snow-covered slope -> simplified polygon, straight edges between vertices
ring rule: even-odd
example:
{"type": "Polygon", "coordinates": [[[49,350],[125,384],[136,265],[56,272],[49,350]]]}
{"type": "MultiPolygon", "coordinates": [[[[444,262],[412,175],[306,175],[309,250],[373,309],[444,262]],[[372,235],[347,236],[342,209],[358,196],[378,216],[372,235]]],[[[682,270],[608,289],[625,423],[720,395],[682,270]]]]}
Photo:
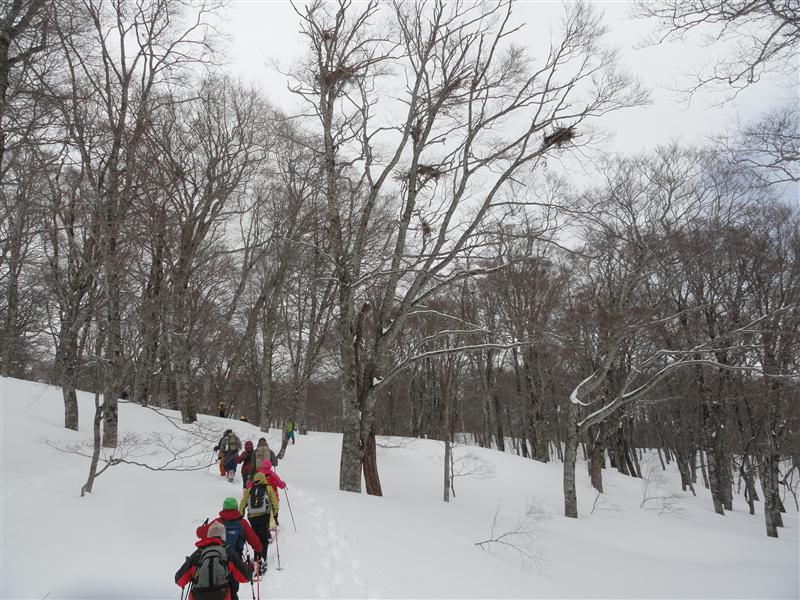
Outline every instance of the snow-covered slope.
{"type": "MultiPolygon", "coordinates": [[[[763,516],[748,516],[746,504],[737,497],[733,512],[723,517],[714,514],[705,490],[699,488],[697,498],[681,493],[679,514],[659,513],[659,500],[642,509],[642,482],[606,471],[606,495],[590,514],[594,499],[583,466],[579,466],[579,520],[562,518],[560,464],[546,465],[491,450],[459,448],[461,455],[471,452],[494,472],[490,478],[458,477],[455,498],[448,504],[442,502],[441,443],[417,440],[402,447],[379,449],[379,461],[385,497],[377,498],[337,491],[340,435],[311,432],[291,448],[277,470],[287,482],[298,531],[294,530],[283,498],[279,541],[283,571],[271,569],[263,585],[262,598],[421,597],[798,597],[798,514],[790,510],[778,541],[764,536],[763,516]],[[496,533],[511,529],[531,501],[551,516],[536,521],[537,531],[527,548],[540,559],[524,565],[515,551],[494,546],[489,553],[474,544],[488,538],[497,512],[496,533]]],[[[214,470],[153,472],[131,465],[115,465],[96,481],[94,493],[83,498],[78,495],[88,471],[88,459],[54,450],[46,441],[59,445],[90,439],[93,397],[80,394],[81,432],[64,430],[60,389],[12,379],[0,379],[0,417],[2,421],[0,589],[1,598],[178,598],[181,591],[173,584],[173,574],[193,547],[195,526],[218,511],[225,496],[239,494],[242,483],[230,485],[214,470]]],[[[158,432],[179,442],[183,435],[168,419],[152,410],[126,403],[120,405],[120,435],[158,432]]],[[[259,438],[257,427],[203,415],[205,431],[233,426],[243,440],[259,438]]],[[[677,473],[667,471],[669,491],[679,490],[677,473]]],[[[160,457],[156,454],[138,459],[156,465],[160,457]]],[[[267,436],[272,446],[279,445],[278,431],[267,436]]],[[[250,598],[250,590],[242,587],[241,598],[250,598]]],[[[277,566],[273,544],[271,564],[277,566]]]]}

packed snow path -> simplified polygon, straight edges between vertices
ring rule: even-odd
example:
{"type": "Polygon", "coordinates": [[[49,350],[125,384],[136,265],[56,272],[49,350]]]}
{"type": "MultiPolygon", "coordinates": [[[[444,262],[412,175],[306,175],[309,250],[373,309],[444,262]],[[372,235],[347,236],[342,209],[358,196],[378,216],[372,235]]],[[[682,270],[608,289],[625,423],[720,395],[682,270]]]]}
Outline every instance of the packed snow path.
{"type": "MultiPolygon", "coordinates": [[[[678,494],[680,513],[659,515],[659,510],[641,509],[642,481],[604,471],[606,493],[590,515],[594,499],[583,464],[578,465],[579,520],[562,518],[561,464],[543,464],[496,451],[457,447],[456,454],[473,453],[493,474],[485,479],[458,477],[455,497],[449,505],[442,502],[441,442],[416,440],[397,448],[378,448],[384,498],[338,492],[339,434],[312,433],[299,437],[277,469],[286,482],[298,529],[296,533],[282,492],[279,540],[283,570],[278,572],[274,543],[270,548],[270,568],[262,584],[262,598],[555,597],[798,598],[798,516],[789,497],[780,540],[766,538],[762,515],[750,516],[741,497],[734,500],[734,511],[721,518],[713,512],[707,491],[698,485],[698,497],[680,493],[677,472],[666,471],[667,492],[678,494]],[[514,524],[531,500],[548,514],[533,542],[543,564],[524,566],[515,552],[483,551],[474,544],[488,537],[496,510],[501,529],[514,524]]],[[[59,389],[12,379],[0,379],[0,419],[2,426],[2,453],[0,457],[0,596],[4,598],[178,598],[181,592],[173,583],[174,572],[193,549],[197,524],[217,514],[226,495],[241,495],[241,479],[230,485],[213,470],[152,472],[136,466],[118,465],[101,475],[92,495],[80,499],[79,491],[87,476],[88,459],[58,452],[48,445],[90,440],[94,397],[79,393],[81,424],[79,433],[63,429],[63,403],[59,389]]],[[[120,436],[181,436],[174,423],[154,411],[126,403],[120,405],[120,436]]],[[[261,434],[251,425],[201,415],[201,426],[219,431],[232,426],[243,440],[256,441],[261,434]]],[[[281,432],[272,431],[267,440],[276,446],[281,432]]],[[[250,598],[249,586],[242,586],[241,599],[250,598]]],[[[150,454],[139,459],[156,462],[160,456],[150,454]]]]}

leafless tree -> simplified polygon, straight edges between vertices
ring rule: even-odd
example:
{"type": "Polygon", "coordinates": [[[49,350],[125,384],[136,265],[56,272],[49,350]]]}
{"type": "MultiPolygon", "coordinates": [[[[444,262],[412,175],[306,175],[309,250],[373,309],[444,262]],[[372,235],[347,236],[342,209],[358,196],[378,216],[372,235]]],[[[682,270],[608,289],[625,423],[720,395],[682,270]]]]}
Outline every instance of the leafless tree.
{"type": "Polygon", "coordinates": [[[500,505],[498,505],[493,520],[489,537],[485,540],[474,544],[485,550],[490,549],[494,546],[511,550],[517,554],[524,565],[533,564],[541,573],[548,563],[546,556],[541,547],[542,540],[546,532],[546,525],[550,517],[549,513],[543,509],[534,501],[530,501],[523,515],[518,518],[514,524],[507,529],[502,528],[499,520],[500,510],[500,505]]]}
{"type": "Polygon", "coordinates": [[[659,517],[665,513],[678,516],[683,512],[681,505],[682,495],[670,489],[670,482],[658,465],[651,461],[647,461],[643,467],[641,486],[642,497],[639,508],[658,510],[659,517]]]}
{"type": "Polygon", "coordinates": [[[208,253],[207,246],[223,234],[225,222],[236,208],[235,196],[245,188],[258,169],[264,167],[268,143],[264,125],[270,112],[265,103],[255,92],[221,79],[209,79],[204,82],[196,94],[196,99],[173,97],[153,115],[157,123],[145,135],[160,163],[155,172],[167,204],[164,213],[177,240],[174,262],[167,275],[170,302],[166,341],[171,354],[176,380],[178,401],[185,423],[196,421],[196,409],[190,389],[190,363],[193,357],[189,324],[192,315],[189,296],[197,265],[208,253]]]}
{"type": "MultiPolygon", "coordinates": [[[[615,54],[602,46],[604,30],[597,14],[585,5],[576,5],[565,14],[562,31],[552,42],[546,58],[536,66],[521,48],[506,48],[505,39],[512,30],[510,4],[396,4],[392,11],[392,28],[383,33],[374,26],[380,11],[376,2],[359,8],[344,0],[335,6],[316,3],[298,11],[310,52],[293,88],[307,103],[318,122],[324,150],[325,192],[331,253],[336,265],[344,436],[339,480],[341,490],[359,491],[365,456],[375,446],[368,444],[379,390],[415,360],[411,357],[397,365],[389,364],[390,350],[410,317],[429,297],[456,282],[499,267],[466,267],[466,257],[478,257],[493,227],[516,212],[505,194],[513,181],[541,163],[545,156],[568,148],[582,122],[623,107],[639,104],[647,98],[633,80],[618,70],[615,54]],[[403,115],[396,124],[380,120],[381,95],[376,93],[383,74],[396,66],[406,73],[400,104],[403,115]],[[376,217],[388,217],[384,239],[372,246],[376,217]],[[372,294],[378,304],[369,303],[362,288],[379,284],[372,294]],[[475,197],[472,184],[480,180],[482,193],[475,197]],[[387,205],[390,189],[400,201],[387,205]],[[392,150],[378,153],[378,145],[388,145],[392,150]]],[[[365,471],[368,493],[381,494],[376,468],[365,471]]]]}
{"type": "Polygon", "coordinates": [[[726,43],[731,46],[730,53],[696,75],[696,83],[690,89],[691,93],[705,86],[721,89],[729,96],[758,81],[767,73],[789,74],[796,73],[799,65],[797,52],[800,41],[800,9],[793,0],[665,0],[660,2],[638,1],[634,12],[637,16],[656,19],[658,25],[657,44],[672,38],[682,39],[695,30],[703,34],[708,44],[726,43]]]}
{"type": "Polygon", "coordinates": [[[48,39],[49,20],[52,16],[53,6],[44,0],[6,0],[0,7],[0,183],[4,183],[4,159],[8,132],[7,115],[9,104],[9,87],[20,86],[25,79],[31,63],[36,59],[36,55],[46,51],[48,39]]]}
{"type": "Polygon", "coordinates": [[[800,107],[795,103],[767,111],[757,120],[737,125],[732,133],[719,138],[715,146],[722,157],[736,167],[748,169],[766,185],[795,184],[800,181],[800,107]]]}
{"type": "Polygon", "coordinates": [[[124,226],[134,199],[140,192],[139,169],[145,138],[155,106],[164,99],[164,87],[176,84],[191,65],[206,59],[209,45],[207,18],[211,5],[185,2],[181,0],[153,0],[136,4],[113,0],[84,0],[59,16],[54,25],[66,76],[66,84],[51,93],[58,98],[71,145],[81,162],[99,217],[100,254],[102,261],[102,286],[107,325],[104,358],[103,408],[104,446],[115,447],[117,439],[117,400],[125,386],[125,367],[123,363],[122,306],[123,255],[122,246],[124,226]]]}
{"type": "Polygon", "coordinates": [[[98,216],[91,203],[82,201],[87,188],[87,182],[80,167],[71,164],[65,154],[44,176],[48,186],[47,200],[43,230],[43,248],[48,267],[47,281],[54,309],[50,321],[54,324],[52,333],[56,351],[55,356],[57,372],[56,380],[63,390],[65,410],[65,427],[77,430],[79,421],[77,395],[78,373],[85,344],[81,344],[82,332],[90,326],[97,307],[100,264],[98,254],[98,216]]]}

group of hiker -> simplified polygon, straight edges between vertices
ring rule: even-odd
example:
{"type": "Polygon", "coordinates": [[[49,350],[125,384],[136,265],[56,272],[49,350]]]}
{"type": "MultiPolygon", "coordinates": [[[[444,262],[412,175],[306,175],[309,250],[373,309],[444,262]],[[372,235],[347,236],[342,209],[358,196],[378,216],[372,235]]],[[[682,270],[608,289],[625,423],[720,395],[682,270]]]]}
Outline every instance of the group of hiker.
{"type": "Polygon", "coordinates": [[[241,443],[237,435],[228,428],[214,449],[220,455],[220,474],[233,481],[238,463],[242,464],[243,494],[240,502],[234,497],[225,497],[219,516],[210,523],[206,522],[196,529],[196,549],[175,574],[175,581],[181,588],[191,583],[188,600],[238,600],[239,584],[256,581],[267,571],[267,548],[278,531],[279,500],[278,489],[287,489],[285,483],[274,470],[278,463],[278,459],[263,437],[259,439],[256,447],[248,440],[240,454],[241,443]],[[250,563],[244,558],[245,543],[253,549],[254,560],[250,563]]]}
{"type": "Polygon", "coordinates": [[[227,429],[214,449],[218,454],[220,475],[227,477],[229,481],[233,481],[239,464],[241,464],[243,487],[252,479],[258,469],[266,461],[270,463],[272,467],[277,467],[278,459],[274,451],[270,449],[265,438],[259,438],[256,449],[250,440],[245,443],[244,449],[240,454],[241,442],[239,438],[231,429],[227,429]]]}

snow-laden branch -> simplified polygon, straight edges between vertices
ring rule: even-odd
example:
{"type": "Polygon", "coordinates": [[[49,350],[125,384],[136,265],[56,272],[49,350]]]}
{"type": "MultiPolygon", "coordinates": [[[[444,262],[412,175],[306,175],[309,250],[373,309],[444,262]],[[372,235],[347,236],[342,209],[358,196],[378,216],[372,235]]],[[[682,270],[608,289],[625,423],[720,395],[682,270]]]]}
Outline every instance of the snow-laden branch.
{"type": "Polygon", "coordinates": [[[435,356],[447,355],[465,353],[480,351],[487,349],[493,349],[506,350],[528,345],[532,342],[523,341],[506,344],[494,343],[486,343],[433,350],[421,353],[407,358],[390,370],[384,378],[376,383],[375,388],[387,383],[411,365],[421,360],[435,356]]]}

